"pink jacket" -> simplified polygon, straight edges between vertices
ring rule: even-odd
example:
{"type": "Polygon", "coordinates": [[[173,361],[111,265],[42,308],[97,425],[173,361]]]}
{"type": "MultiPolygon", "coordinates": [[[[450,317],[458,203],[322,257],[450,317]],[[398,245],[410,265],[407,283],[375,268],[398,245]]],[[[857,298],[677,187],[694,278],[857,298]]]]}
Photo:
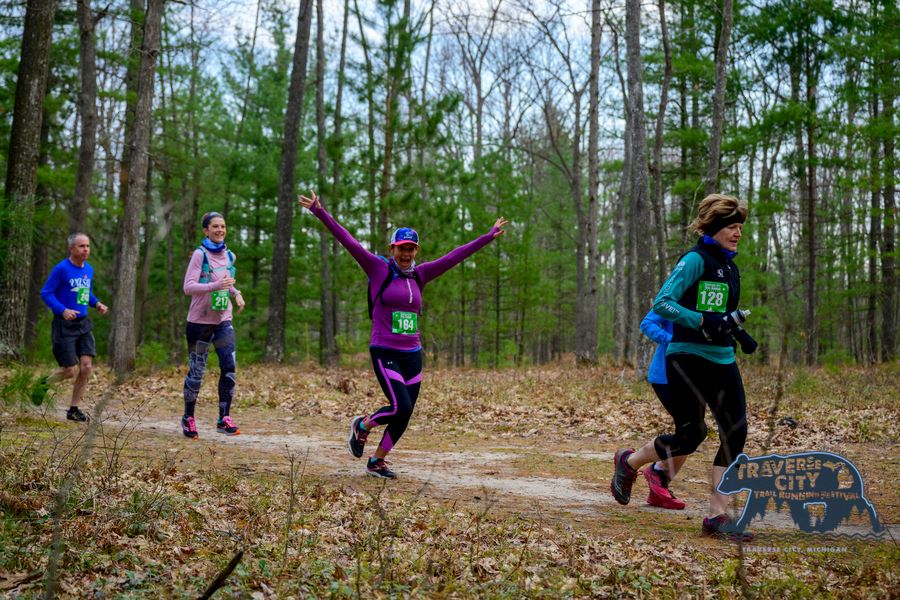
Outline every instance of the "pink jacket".
{"type": "MultiPolygon", "coordinates": [[[[214,253],[208,251],[207,255],[211,269],[209,283],[199,283],[202,267],[203,253],[199,248],[194,250],[185,275],[183,285],[184,294],[191,296],[191,302],[187,318],[187,322],[203,324],[218,324],[232,319],[232,307],[234,301],[230,300],[227,309],[219,311],[211,309],[211,300],[212,292],[219,289],[219,281],[228,275],[228,269],[216,270],[221,267],[227,267],[229,262],[227,252],[214,253]]],[[[239,292],[232,286],[229,290],[231,299],[239,292]]]]}

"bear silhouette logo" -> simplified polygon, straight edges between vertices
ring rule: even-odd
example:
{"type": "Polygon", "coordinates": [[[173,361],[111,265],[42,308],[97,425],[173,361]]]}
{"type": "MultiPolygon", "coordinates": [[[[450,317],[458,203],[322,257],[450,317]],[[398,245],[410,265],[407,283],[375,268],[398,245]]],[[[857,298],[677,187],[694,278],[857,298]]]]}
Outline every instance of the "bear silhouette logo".
{"type": "Polygon", "coordinates": [[[880,533],[883,529],[873,505],[865,496],[863,480],[856,466],[847,458],[828,452],[807,452],[787,455],[776,454],[752,458],[743,453],[727,468],[717,489],[720,493],[728,495],[744,491],[750,491],[742,515],[734,526],[737,531],[744,531],[754,518],[764,516],[770,499],[774,501],[777,510],[787,504],[791,517],[800,530],[807,533],[823,533],[833,531],[850,518],[854,512],[868,515],[873,532],[880,533]]]}

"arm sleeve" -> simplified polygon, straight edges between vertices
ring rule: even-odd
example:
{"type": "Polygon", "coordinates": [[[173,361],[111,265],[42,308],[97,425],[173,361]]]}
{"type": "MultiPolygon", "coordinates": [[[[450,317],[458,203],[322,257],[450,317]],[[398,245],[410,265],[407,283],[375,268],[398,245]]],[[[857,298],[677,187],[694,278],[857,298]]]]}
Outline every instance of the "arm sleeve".
{"type": "Polygon", "coordinates": [[[203,283],[199,283],[202,267],[202,252],[196,249],[193,253],[184,277],[183,290],[185,295],[201,295],[213,291],[216,287],[215,282],[203,283]]]}
{"type": "Polygon", "coordinates": [[[374,254],[367,250],[343,227],[322,207],[313,207],[311,211],[325,226],[334,236],[340,244],[344,246],[350,254],[368,275],[371,275],[379,270],[385,263],[374,254]]]}
{"type": "Polygon", "coordinates": [[[59,268],[55,267],[50,273],[41,291],[41,298],[46,305],[50,308],[54,315],[61,316],[66,307],[55,297],[55,290],[59,284],[60,274],[59,268]]]}
{"type": "Polygon", "coordinates": [[[456,248],[439,259],[419,265],[416,269],[422,281],[423,285],[429,281],[433,280],[440,276],[453,267],[457,265],[491,242],[498,229],[493,226],[489,232],[462,246],[456,248]]]}
{"type": "Polygon", "coordinates": [[[89,304],[91,307],[95,307],[99,303],[99,299],[93,294],[93,286],[92,284],[90,293],[89,304]]]}
{"type": "Polygon", "coordinates": [[[677,264],[655,299],[653,309],[656,314],[675,323],[695,330],[699,329],[702,318],[701,313],[681,306],[677,301],[683,296],[684,292],[700,278],[704,269],[703,258],[696,252],[689,252],[677,264]]]}
{"type": "Polygon", "coordinates": [[[652,310],[647,313],[640,325],[640,329],[646,337],[659,344],[667,344],[671,342],[672,335],[663,327],[664,319],[652,310]]]}

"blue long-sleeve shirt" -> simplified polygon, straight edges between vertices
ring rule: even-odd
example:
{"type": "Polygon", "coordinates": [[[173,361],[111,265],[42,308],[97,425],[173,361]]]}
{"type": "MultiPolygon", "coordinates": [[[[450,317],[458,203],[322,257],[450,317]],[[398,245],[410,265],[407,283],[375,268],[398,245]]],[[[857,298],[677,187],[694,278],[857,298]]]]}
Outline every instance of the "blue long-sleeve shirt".
{"type": "Polygon", "coordinates": [[[648,372],[648,381],[652,384],[667,384],[667,380],[665,364],[665,356],[668,345],[672,341],[673,326],[672,322],[650,310],[640,323],[640,329],[644,335],[658,344],[648,372]]]}
{"type": "Polygon", "coordinates": [[[70,309],[76,311],[79,317],[87,316],[88,306],[95,307],[99,301],[93,293],[93,267],[86,261],[83,266],[78,267],[67,258],[53,267],[41,291],[41,299],[50,308],[54,315],[62,316],[64,309],[70,309]]]}

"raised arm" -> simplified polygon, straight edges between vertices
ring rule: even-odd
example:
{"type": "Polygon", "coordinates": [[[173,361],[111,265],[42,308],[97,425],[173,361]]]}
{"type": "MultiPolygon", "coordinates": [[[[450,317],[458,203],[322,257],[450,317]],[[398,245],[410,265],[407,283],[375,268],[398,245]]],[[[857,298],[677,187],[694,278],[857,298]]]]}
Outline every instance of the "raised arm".
{"type": "Polygon", "coordinates": [[[386,263],[374,254],[367,250],[343,227],[325,210],[315,192],[311,191],[311,197],[300,195],[298,199],[300,205],[311,211],[346,249],[368,275],[383,269],[386,263]]]}
{"type": "Polygon", "coordinates": [[[495,223],[489,232],[462,246],[458,247],[442,257],[433,261],[424,263],[415,267],[423,284],[440,276],[472,255],[487,245],[495,238],[505,233],[502,227],[508,222],[501,217],[495,223]]]}
{"type": "Polygon", "coordinates": [[[696,282],[703,273],[704,265],[702,257],[696,252],[688,252],[678,263],[656,297],[653,307],[653,311],[662,317],[675,323],[695,330],[699,329],[702,319],[701,313],[682,306],[677,302],[688,288],[696,282]]]}

